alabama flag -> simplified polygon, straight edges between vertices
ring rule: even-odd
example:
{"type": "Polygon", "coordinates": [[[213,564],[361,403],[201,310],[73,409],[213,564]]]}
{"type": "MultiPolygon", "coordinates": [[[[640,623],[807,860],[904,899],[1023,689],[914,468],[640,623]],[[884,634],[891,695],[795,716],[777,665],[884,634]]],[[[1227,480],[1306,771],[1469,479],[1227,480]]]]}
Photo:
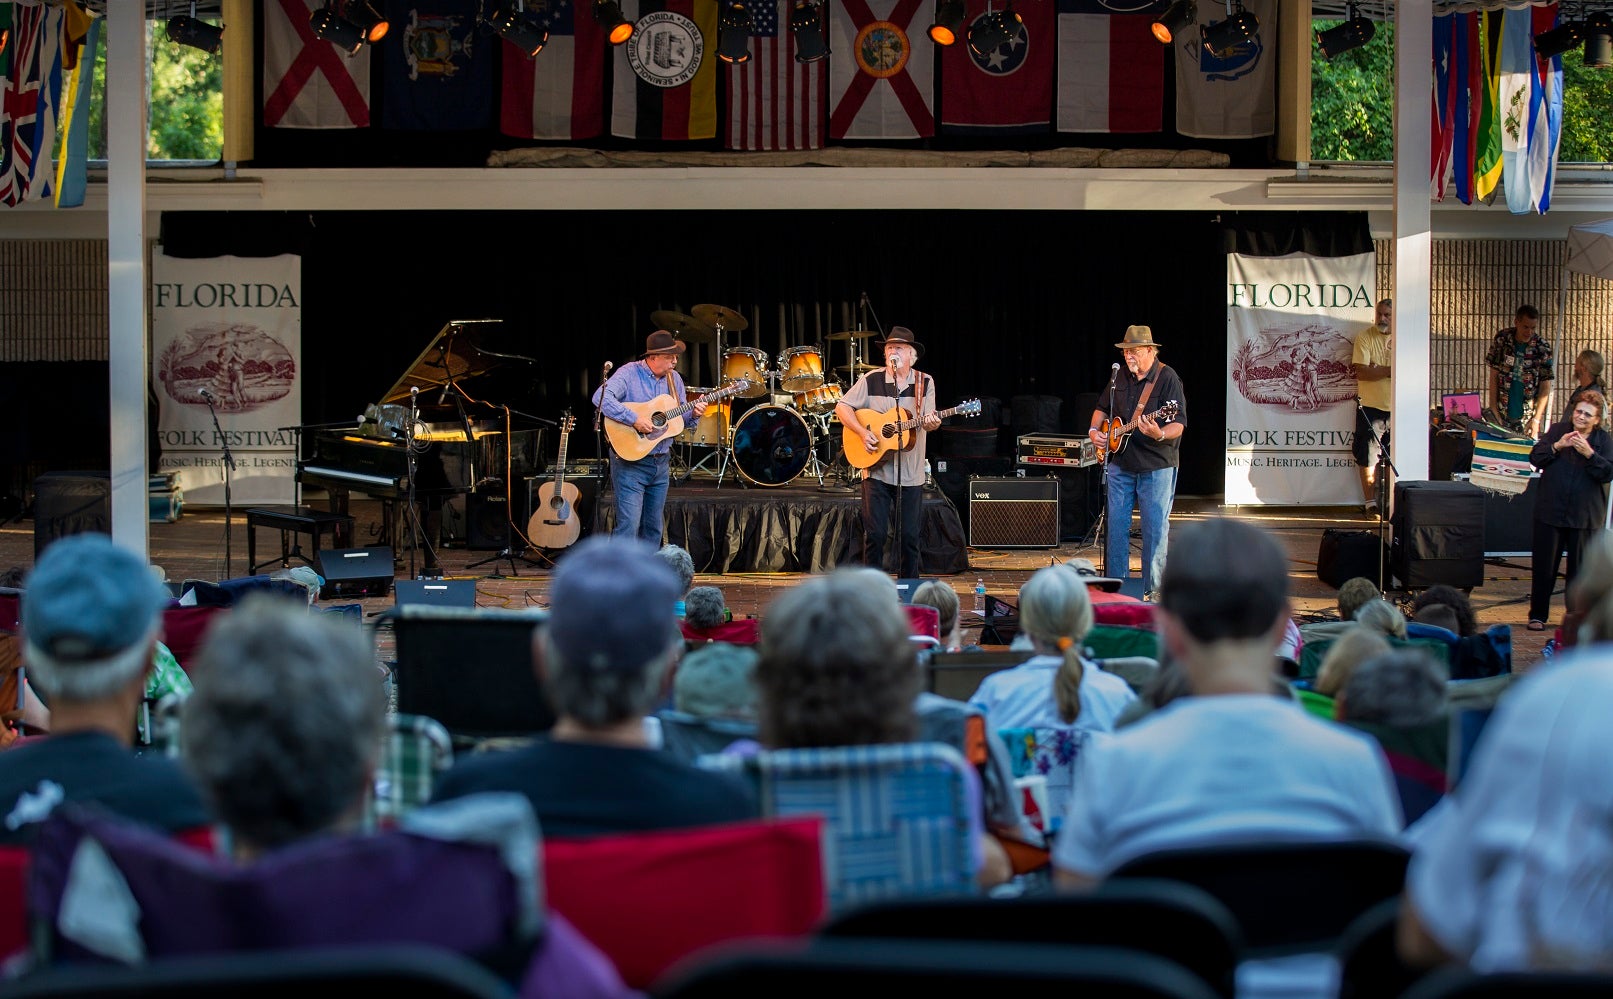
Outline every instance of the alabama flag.
{"type": "MultiPolygon", "coordinates": [[[[1050,4],[1034,3],[1015,8],[1024,20],[1014,36],[990,51],[978,54],[969,44],[960,42],[943,49],[941,57],[941,118],[944,132],[959,134],[1045,133],[1052,119],[1055,17],[1050,4]]],[[[964,35],[988,10],[987,0],[968,0],[964,35]]]]}
{"type": "Polygon", "coordinates": [[[1153,36],[1149,27],[1155,16],[1152,5],[1141,5],[1135,0],[1058,0],[1057,130],[1063,132],[1141,133],[1161,131],[1164,99],[1164,59],[1166,49],[1153,36]]]}
{"type": "Polygon", "coordinates": [[[604,132],[604,61],[606,46],[602,29],[589,10],[578,11],[575,0],[552,0],[538,13],[549,34],[548,42],[537,56],[529,58],[512,44],[504,43],[502,54],[501,131],[506,135],[536,139],[584,140],[598,137],[604,132]]]}
{"type": "Polygon", "coordinates": [[[926,32],[934,17],[934,0],[845,0],[832,6],[831,26],[830,139],[906,139],[930,137],[934,134],[933,98],[934,46],[926,32]]]}
{"type": "Polygon", "coordinates": [[[266,127],[309,128],[314,129],[368,127],[370,123],[370,45],[349,56],[314,36],[308,17],[323,0],[267,0],[264,9],[263,120],[266,127]]]}

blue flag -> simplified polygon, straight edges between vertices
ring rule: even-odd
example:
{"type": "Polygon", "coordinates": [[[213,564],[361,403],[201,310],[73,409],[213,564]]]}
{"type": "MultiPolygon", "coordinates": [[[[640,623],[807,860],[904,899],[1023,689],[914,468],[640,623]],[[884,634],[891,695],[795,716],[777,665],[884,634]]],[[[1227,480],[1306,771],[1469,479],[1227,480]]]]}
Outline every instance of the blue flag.
{"type": "Polygon", "coordinates": [[[386,128],[421,130],[466,130],[490,128],[494,120],[494,50],[500,41],[495,34],[478,31],[478,0],[388,0],[385,12],[392,26],[379,45],[384,66],[381,123],[386,128]]]}

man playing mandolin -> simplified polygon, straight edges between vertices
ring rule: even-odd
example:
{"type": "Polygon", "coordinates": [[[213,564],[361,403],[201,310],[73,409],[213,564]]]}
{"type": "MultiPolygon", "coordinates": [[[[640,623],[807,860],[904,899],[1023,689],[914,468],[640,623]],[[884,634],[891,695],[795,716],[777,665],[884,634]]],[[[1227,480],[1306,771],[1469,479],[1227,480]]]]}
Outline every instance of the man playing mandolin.
{"type": "MultiPolygon", "coordinates": [[[[681,422],[657,427],[648,412],[630,409],[626,403],[643,403],[667,397],[667,405],[682,405],[687,402],[684,382],[674,369],[686,346],[666,330],[656,330],[646,339],[646,349],[640,360],[619,367],[593,397],[606,419],[637,431],[636,438],[644,438],[649,453],[633,457],[624,456],[613,440],[611,472],[615,514],[613,537],[638,537],[659,547],[662,539],[664,507],[670,480],[670,449],[681,422]]],[[[703,396],[690,405],[696,418],[705,415],[706,401],[703,396]]]]}
{"type": "Polygon", "coordinates": [[[1145,599],[1153,599],[1163,574],[1167,554],[1169,525],[1180,458],[1180,439],[1185,425],[1185,406],[1181,380],[1173,369],[1157,360],[1159,348],[1148,326],[1132,325],[1116,347],[1122,350],[1126,372],[1118,372],[1099,402],[1109,404],[1092,412],[1089,438],[1107,454],[1107,527],[1104,570],[1109,577],[1123,579],[1129,575],[1131,518],[1134,507],[1140,514],[1143,544],[1141,571],[1145,599]]]}
{"type": "Polygon", "coordinates": [[[879,452],[886,444],[878,433],[859,419],[858,410],[867,409],[886,414],[898,407],[907,413],[902,419],[919,419],[919,426],[907,432],[913,440],[905,447],[894,447],[864,472],[862,514],[867,539],[863,563],[883,570],[885,547],[890,535],[890,518],[894,506],[901,525],[896,574],[903,579],[920,577],[920,552],[927,432],[939,426],[942,420],[936,411],[936,389],[932,377],[913,369],[924,348],[906,327],[893,326],[883,344],[885,367],[863,373],[835,406],[847,437],[859,437],[870,454],[879,452]]]}

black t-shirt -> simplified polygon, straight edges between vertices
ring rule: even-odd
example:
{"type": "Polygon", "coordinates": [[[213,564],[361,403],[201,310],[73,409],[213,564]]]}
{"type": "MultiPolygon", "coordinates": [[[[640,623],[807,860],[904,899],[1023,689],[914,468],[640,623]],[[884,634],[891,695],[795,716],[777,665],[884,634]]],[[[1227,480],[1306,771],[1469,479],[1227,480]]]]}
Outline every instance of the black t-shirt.
{"type": "MultiPolygon", "coordinates": [[[[1162,426],[1170,421],[1185,425],[1185,399],[1180,378],[1174,370],[1156,359],[1144,379],[1135,379],[1123,366],[1115,381],[1115,397],[1111,410],[1108,389],[1100,395],[1098,408],[1112,418],[1118,418],[1124,423],[1131,422],[1145,386],[1152,384],[1153,388],[1144,406],[1145,413],[1155,413],[1171,400],[1177,403],[1177,414],[1172,421],[1159,420],[1162,426]]],[[[1179,466],[1181,438],[1158,442],[1138,431],[1133,431],[1118,454],[1111,459],[1112,463],[1129,472],[1143,472],[1179,466]]]]}
{"type": "Polygon", "coordinates": [[[113,813],[173,833],[207,826],[211,820],[196,788],[176,763],[162,756],[137,756],[107,733],[86,731],[55,735],[22,742],[0,755],[0,843],[17,844],[28,839],[27,826],[42,819],[59,800],[94,803],[113,813]]]}
{"type": "Polygon", "coordinates": [[[752,790],[733,776],[701,770],[656,750],[548,740],[543,740],[518,749],[475,756],[457,762],[440,781],[432,800],[444,800],[484,791],[510,791],[523,794],[532,802],[543,836],[562,838],[711,825],[757,818],[758,806],[752,790]]]}

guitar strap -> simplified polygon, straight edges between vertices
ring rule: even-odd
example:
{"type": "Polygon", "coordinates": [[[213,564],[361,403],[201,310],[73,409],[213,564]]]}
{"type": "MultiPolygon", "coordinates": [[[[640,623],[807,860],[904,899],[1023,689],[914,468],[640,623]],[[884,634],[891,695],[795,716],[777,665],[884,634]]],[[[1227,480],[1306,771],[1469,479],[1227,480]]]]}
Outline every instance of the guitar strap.
{"type": "Polygon", "coordinates": [[[1138,420],[1145,410],[1146,403],[1157,380],[1158,371],[1155,371],[1155,377],[1147,381],[1137,403],[1131,422],[1135,423],[1138,420]]]}

